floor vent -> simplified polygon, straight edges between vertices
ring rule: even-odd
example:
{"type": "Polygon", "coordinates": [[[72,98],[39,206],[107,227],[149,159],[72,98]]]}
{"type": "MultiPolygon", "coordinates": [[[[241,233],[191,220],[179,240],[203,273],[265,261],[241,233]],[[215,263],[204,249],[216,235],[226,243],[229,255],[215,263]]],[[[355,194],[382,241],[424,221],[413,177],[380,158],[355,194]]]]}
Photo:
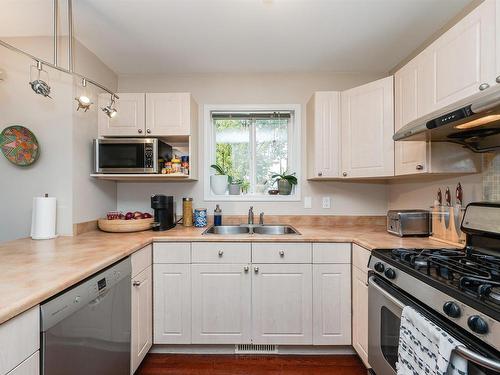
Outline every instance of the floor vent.
{"type": "Polygon", "coordinates": [[[254,344],[238,344],[240,345],[236,345],[235,353],[238,354],[274,354],[278,353],[278,348],[276,345],[254,344]]]}

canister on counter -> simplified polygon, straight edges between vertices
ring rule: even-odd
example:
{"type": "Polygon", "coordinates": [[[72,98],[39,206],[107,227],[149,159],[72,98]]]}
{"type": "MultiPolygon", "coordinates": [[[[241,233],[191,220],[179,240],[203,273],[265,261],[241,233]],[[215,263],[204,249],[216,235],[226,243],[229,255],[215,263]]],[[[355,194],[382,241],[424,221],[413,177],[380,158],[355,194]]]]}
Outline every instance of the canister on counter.
{"type": "Polygon", "coordinates": [[[183,200],[183,225],[188,227],[193,226],[193,198],[189,197],[184,197],[183,200]]]}
{"type": "Polygon", "coordinates": [[[207,226],[207,209],[205,208],[198,208],[194,210],[194,226],[197,227],[203,227],[207,226]]]}

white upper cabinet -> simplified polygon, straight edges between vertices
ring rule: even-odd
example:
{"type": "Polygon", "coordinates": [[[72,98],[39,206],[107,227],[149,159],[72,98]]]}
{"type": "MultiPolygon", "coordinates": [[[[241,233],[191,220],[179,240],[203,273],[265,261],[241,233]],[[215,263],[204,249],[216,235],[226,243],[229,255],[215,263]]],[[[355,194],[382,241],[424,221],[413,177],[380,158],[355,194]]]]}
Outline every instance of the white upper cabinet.
{"type": "Polygon", "coordinates": [[[342,92],[341,97],[341,110],[342,114],[341,137],[342,159],[342,177],[352,178],[359,177],[385,177],[394,175],[394,143],[392,139],[394,128],[393,76],[391,76],[342,92]]]}
{"type": "MultiPolygon", "coordinates": [[[[99,136],[103,137],[122,136],[155,136],[159,137],[178,136],[191,136],[196,133],[198,122],[198,106],[190,93],[117,93],[119,98],[114,103],[117,113],[115,117],[110,118],[102,111],[98,110],[99,136]]],[[[110,94],[100,94],[98,101],[99,108],[103,108],[110,103],[110,94]]]]}
{"type": "Polygon", "coordinates": [[[308,178],[313,179],[340,177],[340,92],[315,92],[307,104],[307,138],[308,160],[308,178]]]}
{"type": "Polygon", "coordinates": [[[495,28],[496,48],[496,70],[495,74],[496,76],[495,80],[497,84],[500,84],[500,35],[499,37],[500,31],[500,0],[496,0],[495,4],[496,16],[495,28]]]}
{"type": "Polygon", "coordinates": [[[434,59],[435,67],[435,101],[433,109],[437,110],[456,101],[467,97],[480,91],[480,86],[484,87],[495,84],[495,79],[497,75],[495,71],[495,0],[488,0],[481,4],[428,47],[434,59]]]}
{"type": "MultiPolygon", "coordinates": [[[[402,126],[420,117],[423,111],[429,111],[424,102],[429,96],[423,94],[426,87],[421,87],[422,77],[426,75],[429,60],[419,55],[413,61],[397,72],[394,77],[395,89],[395,131],[399,130],[402,126]]],[[[427,167],[426,159],[427,155],[427,142],[422,141],[395,142],[395,174],[400,175],[427,172],[427,167]]],[[[432,88],[428,83],[426,88],[432,88]]]]}
{"type": "Polygon", "coordinates": [[[146,93],[146,134],[157,136],[166,136],[191,135],[191,126],[198,126],[196,121],[198,112],[197,104],[189,93],[146,93]]]}
{"type": "Polygon", "coordinates": [[[98,124],[99,136],[143,136],[145,132],[145,93],[118,93],[119,99],[116,100],[115,105],[117,112],[116,116],[112,118],[108,117],[101,109],[110,103],[110,94],[100,94],[98,98],[98,124]]]}

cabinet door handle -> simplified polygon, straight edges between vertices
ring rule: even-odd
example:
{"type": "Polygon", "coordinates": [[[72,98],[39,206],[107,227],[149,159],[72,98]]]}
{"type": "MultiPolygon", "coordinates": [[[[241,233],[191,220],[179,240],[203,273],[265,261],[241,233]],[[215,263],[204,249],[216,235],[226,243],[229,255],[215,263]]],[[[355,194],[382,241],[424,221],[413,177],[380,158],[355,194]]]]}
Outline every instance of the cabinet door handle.
{"type": "Polygon", "coordinates": [[[347,172],[343,172],[342,174],[345,178],[347,176],[347,172]]]}
{"type": "Polygon", "coordinates": [[[219,250],[218,253],[219,257],[222,257],[224,252],[222,251],[224,250],[219,250]]]}
{"type": "Polygon", "coordinates": [[[142,134],[143,130],[142,129],[138,129],[138,133],[141,134],[142,134]]]}
{"type": "Polygon", "coordinates": [[[149,134],[151,133],[151,129],[148,128],[147,131],[148,135],[149,134]]]}
{"type": "Polygon", "coordinates": [[[139,281],[133,281],[133,284],[131,284],[135,287],[137,287],[141,285],[141,282],[139,281]]]}
{"type": "Polygon", "coordinates": [[[318,172],[317,176],[318,175],[320,178],[322,176],[322,172],[318,172]]]}
{"type": "Polygon", "coordinates": [[[279,253],[280,256],[283,257],[284,257],[285,253],[284,250],[280,250],[279,253]]]}
{"type": "Polygon", "coordinates": [[[259,267],[254,267],[254,272],[257,274],[259,271],[259,267]]]}
{"type": "Polygon", "coordinates": [[[479,86],[479,90],[482,91],[487,89],[491,86],[487,83],[483,83],[479,86]]]}
{"type": "Polygon", "coordinates": [[[244,272],[248,272],[249,270],[249,266],[244,266],[243,270],[244,268],[244,272]]]}
{"type": "Polygon", "coordinates": [[[416,169],[419,170],[423,170],[424,169],[423,165],[419,164],[417,166],[416,164],[416,169]]]}

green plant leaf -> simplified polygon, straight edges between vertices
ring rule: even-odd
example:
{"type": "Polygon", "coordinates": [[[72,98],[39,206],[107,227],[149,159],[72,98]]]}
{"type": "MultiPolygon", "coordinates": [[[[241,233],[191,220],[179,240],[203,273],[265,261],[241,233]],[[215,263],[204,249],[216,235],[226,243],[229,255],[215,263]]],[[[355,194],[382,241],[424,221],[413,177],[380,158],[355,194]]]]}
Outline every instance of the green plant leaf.
{"type": "Polygon", "coordinates": [[[224,169],[220,166],[216,164],[212,164],[210,167],[214,169],[216,172],[216,174],[221,175],[225,175],[225,173],[224,169]]]}

